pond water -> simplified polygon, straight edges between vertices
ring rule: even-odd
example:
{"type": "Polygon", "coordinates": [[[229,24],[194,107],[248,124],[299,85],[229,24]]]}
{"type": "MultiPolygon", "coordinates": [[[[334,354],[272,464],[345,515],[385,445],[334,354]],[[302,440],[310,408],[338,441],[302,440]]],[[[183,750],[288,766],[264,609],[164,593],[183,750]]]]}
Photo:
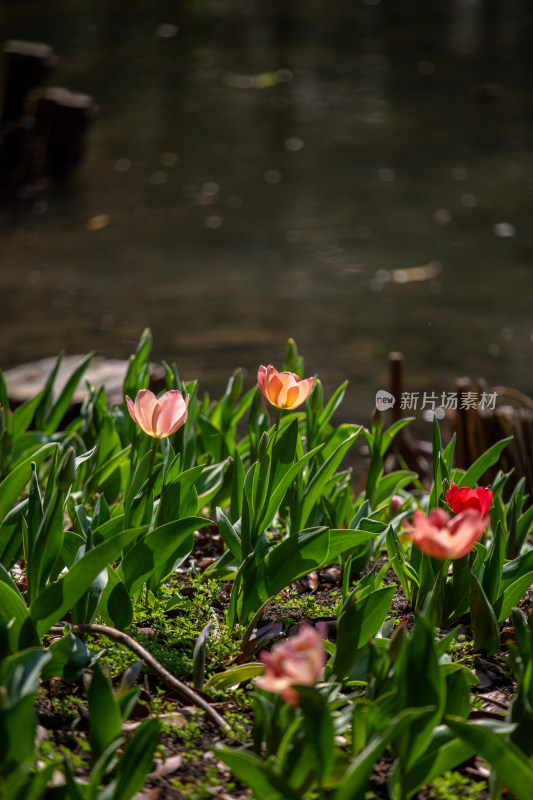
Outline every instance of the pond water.
{"type": "Polygon", "coordinates": [[[145,326],[153,329],[156,359],[175,360],[184,378],[200,377],[202,387],[218,392],[235,366],[243,366],[250,386],[259,363],[281,365],[287,338],[293,336],[306,359],[306,374],[319,373],[328,394],[344,378],[351,380],[342,415],[367,423],[376,390],[387,386],[387,352],[400,349],[406,357],[406,390],[453,391],[456,376],[465,375],[533,393],[533,93],[532,4],[523,0],[330,0],[327,4],[306,0],[197,0],[186,2],[11,0],[3,3],[0,38],[49,42],[62,60],[50,82],[93,95],[100,111],[89,132],[86,162],[66,186],[0,209],[0,367],[5,368],[64,350],[128,357],[145,326]]]}

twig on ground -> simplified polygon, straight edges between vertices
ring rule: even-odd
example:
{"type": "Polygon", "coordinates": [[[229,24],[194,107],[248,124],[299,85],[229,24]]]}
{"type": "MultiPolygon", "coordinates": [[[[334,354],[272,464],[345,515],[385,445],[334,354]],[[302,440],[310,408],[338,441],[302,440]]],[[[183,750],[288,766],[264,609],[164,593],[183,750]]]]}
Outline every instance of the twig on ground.
{"type": "MultiPolygon", "coordinates": [[[[221,715],[202,697],[184,683],[176,678],[141,645],[125,633],[112,627],[99,624],[71,624],[71,628],[74,633],[86,633],[105,636],[114,641],[126,647],[134,653],[170,688],[177,694],[182,701],[191,703],[204,710],[210,719],[228,736],[234,738],[231,728],[221,715]]],[[[62,634],[65,626],[57,626],[50,629],[49,634],[62,634]]]]}

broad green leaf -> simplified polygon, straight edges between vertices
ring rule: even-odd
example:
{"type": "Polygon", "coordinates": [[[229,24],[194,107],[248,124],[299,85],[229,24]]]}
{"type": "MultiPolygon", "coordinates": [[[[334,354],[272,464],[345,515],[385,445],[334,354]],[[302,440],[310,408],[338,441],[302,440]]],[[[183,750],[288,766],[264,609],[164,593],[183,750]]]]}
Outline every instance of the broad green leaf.
{"type": "Polygon", "coordinates": [[[455,768],[472,757],[476,752],[475,748],[462,740],[455,737],[446,725],[439,725],[434,730],[425,752],[402,778],[401,785],[402,789],[406,796],[411,797],[423,784],[431,784],[434,779],[455,768]]]}
{"type": "Polygon", "coordinates": [[[130,595],[120,577],[112,566],[107,565],[108,580],[100,602],[100,613],[104,616],[108,616],[113,625],[120,630],[124,630],[130,626],[133,620],[133,604],[130,595]]]}
{"type": "Polygon", "coordinates": [[[203,690],[207,691],[212,688],[222,691],[226,691],[232,687],[244,682],[248,682],[264,672],[264,665],[256,661],[231,667],[225,671],[212,675],[205,685],[203,690]]]}
{"type": "Polygon", "coordinates": [[[484,650],[488,655],[492,655],[499,650],[500,640],[498,622],[494,611],[476,575],[471,572],[470,577],[469,591],[471,622],[474,636],[474,650],[484,650]]]}
{"type": "Polygon", "coordinates": [[[247,622],[266,600],[276,595],[293,581],[325,563],[329,548],[329,531],[325,528],[313,528],[299,533],[286,539],[277,545],[266,555],[261,553],[256,555],[250,566],[245,572],[242,591],[242,604],[239,616],[242,622],[247,622]]]}
{"type": "MultiPolygon", "coordinates": [[[[139,728],[127,742],[124,753],[117,768],[118,776],[114,787],[113,798],[123,800],[130,800],[143,786],[147,775],[153,767],[153,756],[160,739],[160,725],[157,719],[150,719],[144,721],[139,728]]],[[[106,800],[101,795],[100,800],[106,800]]]]}
{"type": "Polygon", "coordinates": [[[349,449],[358,437],[362,429],[361,426],[356,432],[346,438],[327,459],[322,465],[305,488],[300,519],[300,524],[304,526],[308,523],[312,523],[311,514],[315,505],[318,501],[321,493],[330,477],[334,474],[349,449]]]}
{"type": "Polygon", "coordinates": [[[329,421],[341,403],[345,393],[349,381],[344,381],[335,391],[322,412],[319,417],[316,434],[317,437],[321,435],[329,421]]]}
{"type": "Polygon", "coordinates": [[[415,419],[414,417],[407,417],[396,421],[387,428],[383,433],[381,439],[381,446],[380,451],[382,456],[384,456],[390,447],[395,436],[407,425],[415,419]]]}
{"type": "Polygon", "coordinates": [[[38,466],[59,447],[56,443],[49,443],[40,448],[30,456],[7,476],[0,484],[0,521],[4,519],[7,514],[15,503],[31,478],[32,470],[32,461],[38,466]]]}
{"type": "Polygon", "coordinates": [[[242,561],[242,552],[240,535],[237,531],[235,525],[232,525],[221,509],[217,507],[216,512],[216,519],[219,532],[227,548],[237,560],[238,562],[242,561]]]}
{"type": "Polygon", "coordinates": [[[49,651],[52,656],[51,660],[45,665],[41,677],[45,680],[50,677],[56,676],[64,679],[68,681],[72,681],[76,679],[82,669],[89,666],[95,657],[95,655],[80,638],[72,633],[69,628],[62,638],[54,641],[50,646],[49,651]]]}
{"type": "Polygon", "coordinates": [[[87,369],[94,354],[90,352],[75,369],[69,377],[58,398],[48,413],[44,422],[44,434],[50,435],[58,429],[62,420],[70,405],[75,391],[83,374],[87,369]]]}
{"type": "Polygon", "coordinates": [[[116,559],[124,548],[138,537],[143,529],[136,528],[127,530],[104,541],[83,556],[80,560],[76,562],[66,575],[54,583],[47,586],[31,605],[30,610],[30,615],[40,636],[44,635],[52,625],[61,619],[66,612],[70,610],[89,587],[95,578],[103,568],[116,559]]]}
{"type": "Polygon", "coordinates": [[[467,471],[463,475],[458,477],[457,482],[458,487],[475,486],[477,482],[487,470],[497,462],[501,453],[512,440],[512,436],[499,441],[490,447],[485,453],[481,455],[467,471]]]}
{"type": "Polygon", "coordinates": [[[164,572],[168,569],[165,575],[158,580],[162,580],[175,568],[177,560],[183,561],[191,551],[194,543],[193,532],[210,521],[200,517],[191,517],[165,524],[151,531],[128,552],[117,569],[117,573],[123,582],[127,591],[132,597],[154,573],[164,572]]]}
{"type": "Polygon", "coordinates": [[[14,410],[11,418],[13,429],[13,434],[14,438],[18,438],[28,429],[31,424],[36,411],[43,397],[43,390],[36,395],[36,396],[19,406],[14,410]]]}
{"type": "Polygon", "coordinates": [[[482,581],[483,589],[489,601],[493,606],[499,594],[501,576],[505,553],[505,537],[501,523],[499,521],[493,533],[493,537],[484,569],[482,581]]]}
{"type": "Polygon", "coordinates": [[[390,605],[395,592],[395,586],[389,586],[375,591],[359,600],[357,598],[357,589],[352,592],[344,602],[338,620],[337,648],[333,664],[333,672],[341,679],[345,678],[349,673],[357,657],[358,651],[377,633],[390,609],[390,605]]]}
{"type": "Polygon", "coordinates": [[[502,623],[510,614],[513,608],[517,606],[519,602],[533,585],[533,571],[523,576],[506,588],[498,598],[494,604],[494,612],[499,623],[502,623]]]}
{"type": "Polygon", "coordinates": [[[94,758],[98,758],[107,747],[116,739],[120,737],[122,721],[119,707],[114,697],[110,680],[103,672],[100,664],[96,662],[93,668],[93,674],[87,695],[89,704],[89,737],[94,758]]]}
{"type": "Polygon", "coordinates": [[[506,741],[501,733],[494,732],[486,725],[476,722],[464,722],[457,720],[448,719],[447,723],[450,730],[464,741],[488,762],[518,800],[533,800],[533,766],[522,752],[510,742],[506,741]]]}
{"type": "MultiPolygon", "coordinates": [[[[0,575],[0,625],[6,625],[10,652],[14,653],[22,649],[39,646],[40,641],[20,592],[6,581],[4,582],[0,575]]],[[[0,657],[8,654],[2,653],[0,657]]]]}
{"type": "Polygon", "coordinates": [[[434,628],[422,614],[417,619],[407,646],[402,651],[396,664],[395,680],[398,710],[411,707],[433,707],[433,711],[423,715],[410,726],[409,730],[398,744],[399,753],[407,769],[414,764],[427,745],[427,739],[433,729],[440,721],[445,705],[446,696],[444,674],[439,668],[434,640],[434,628]]]}
{"type": "Polygon", "coordinates": [[[265,505],[264,509],[261,513],[259,519],[254,520],[254,528],[259,535],[271,522],[278,510],[289,487],[293,481],[302,471],[307,463],[320,449],[321,445],[306,454],[290,467],[288,471],[284,473],[283,477],[278,484],[273,490],[265,505]]]}
{"type": "Polygon", "coordinates": [[[399,738],[407,728],[421,716],[425,714],[427,709],[406,709],[392,719],[382,733],[374,736],[354,760],[349,768],[342,777],[342,782],[333,795],[333,800],[364,800],[368,780],[372,769],[391,740],[399,738]]]}
{"type": "Polygon", "coordinates": [[[301,793],[291,788],[285,779],[277,774],[255,754],[244,751],[226,749],[214,751],[219,759],[228,766],[239,781],[252,788],[255,800],[302,800],[301,793]]]}

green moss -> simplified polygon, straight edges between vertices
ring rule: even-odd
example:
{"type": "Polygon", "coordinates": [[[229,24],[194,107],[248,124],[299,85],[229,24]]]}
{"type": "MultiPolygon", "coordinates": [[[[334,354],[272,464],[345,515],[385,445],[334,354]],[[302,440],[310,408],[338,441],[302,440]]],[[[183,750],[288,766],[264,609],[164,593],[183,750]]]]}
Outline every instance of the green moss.
{"type": "Polygon", "coordinates": [[[431,787],[431,796],[432,800],[478,800],[487,789],[487,785],[485,781],[473,781],[458,772],[450,771],[445,773],[440,777],[435,779],[431,787]]]}

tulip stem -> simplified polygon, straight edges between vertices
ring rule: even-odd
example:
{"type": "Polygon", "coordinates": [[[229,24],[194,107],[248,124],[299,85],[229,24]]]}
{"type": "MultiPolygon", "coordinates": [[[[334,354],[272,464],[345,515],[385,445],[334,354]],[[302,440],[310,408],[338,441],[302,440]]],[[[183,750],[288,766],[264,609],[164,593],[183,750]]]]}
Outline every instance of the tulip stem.
{"type": "Polygon", "coordinates": [[[159,438],[154,438],[151,450],[151,455],[149,464],[148,475],[149,478],[152,475],[156,454],[159,447],[159,442],[160,442],[159,438]]]}

